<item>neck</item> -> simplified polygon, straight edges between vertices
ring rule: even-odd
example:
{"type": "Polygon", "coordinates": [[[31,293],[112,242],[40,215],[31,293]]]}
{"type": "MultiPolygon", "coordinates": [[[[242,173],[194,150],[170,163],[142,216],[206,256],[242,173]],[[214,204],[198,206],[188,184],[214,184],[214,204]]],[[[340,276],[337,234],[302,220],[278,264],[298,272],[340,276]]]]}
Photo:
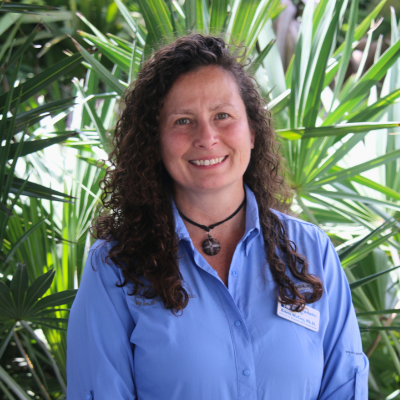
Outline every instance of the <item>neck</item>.
{"type": "Polygon", "coordinates": [[[177,207],[185,216],[198,223],[207,226],[218,222],[228,217],[237,210],[244,198],[244,193],[243,182],[239,183],[223,189],[215,190],[198,191],[194,192],[183,189],[179,187],[174,187],[174,199],[177,207]]]}

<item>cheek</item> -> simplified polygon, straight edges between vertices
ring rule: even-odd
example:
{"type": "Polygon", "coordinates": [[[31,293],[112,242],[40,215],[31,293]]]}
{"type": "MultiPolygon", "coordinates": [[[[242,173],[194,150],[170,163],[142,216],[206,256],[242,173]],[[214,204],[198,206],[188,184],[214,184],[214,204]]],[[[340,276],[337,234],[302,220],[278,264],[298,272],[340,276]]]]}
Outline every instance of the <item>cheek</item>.
{"type": "Polygon", "coordinates": [[[183,136],[174,134],[162,133],[160,136],[160,147],[161,157],[166,167],[170,164],[180,161],[182,156],[183,156],[187,147],[186,143],[183,136]]]}
{"type": "Polygon", "coordinates": [[[251,151],[252,148],[254,148],[254,136],[247,125],[248,124],[244,124],[235,130],[235,134],[230,136],[231,142],[232,140],[232,145],[234,146],[242,152],[246,153],[251,151]]]}
{"type": "Polygon", "coordinates": [[[165,164],[165,159],[166,159],[169,152],[168,147],[168,142],[167,138],[164,137],[166,136],[160,135],[160,153],[161,157],[165,164]]]}

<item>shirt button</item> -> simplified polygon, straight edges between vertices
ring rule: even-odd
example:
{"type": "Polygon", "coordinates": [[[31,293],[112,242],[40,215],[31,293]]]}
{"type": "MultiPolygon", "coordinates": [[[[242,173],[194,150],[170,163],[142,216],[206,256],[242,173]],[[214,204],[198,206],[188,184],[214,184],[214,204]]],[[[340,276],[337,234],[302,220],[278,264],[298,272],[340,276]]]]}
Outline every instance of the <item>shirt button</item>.
{"type": "Polygon", "coordinates": [[[246,369],[243,371],[243,373],[245,376],[249,376],[250,374],[250,370],[246,369]]]}
{"type": "Polygon", "coordinates": [[[236,325],[234,326],[240,326],[241,324],[242,323],[238,320],[237,321],[236,320],[234,324],[236,325]]]}
{"type": "Polygon", "coordinates": [[[237,276],[237,270],[236,272],[235,270],[231,272],[232,277],[233,276],[237,276]]]}

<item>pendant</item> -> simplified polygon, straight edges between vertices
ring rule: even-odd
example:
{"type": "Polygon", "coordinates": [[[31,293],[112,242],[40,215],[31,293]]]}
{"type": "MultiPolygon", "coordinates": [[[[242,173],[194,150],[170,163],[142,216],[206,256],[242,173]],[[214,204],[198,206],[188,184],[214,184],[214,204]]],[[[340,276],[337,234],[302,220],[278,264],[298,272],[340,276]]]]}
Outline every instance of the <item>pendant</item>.
{"type": "Polygon", "coordinates": [[[204,253],[210,256],[216,255],[220,250],[221,247],[219,242],[218,240],[211,237],[212,236],[208,234],[208,238],[203,242],[203,249],[204,253]]]}

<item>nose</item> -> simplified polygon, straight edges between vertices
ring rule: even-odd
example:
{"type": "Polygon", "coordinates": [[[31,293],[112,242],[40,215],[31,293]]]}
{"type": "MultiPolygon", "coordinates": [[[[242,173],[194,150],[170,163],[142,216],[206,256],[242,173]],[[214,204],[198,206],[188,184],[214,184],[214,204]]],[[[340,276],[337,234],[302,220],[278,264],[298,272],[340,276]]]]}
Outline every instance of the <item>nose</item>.
{"type": "Polygon", "coordinates": [[[216,145],[219,141],[217,131],[208,120],[202,120],[198,121],[194,143],[195,147],[205,149],[210,149],[216,145]]]}

